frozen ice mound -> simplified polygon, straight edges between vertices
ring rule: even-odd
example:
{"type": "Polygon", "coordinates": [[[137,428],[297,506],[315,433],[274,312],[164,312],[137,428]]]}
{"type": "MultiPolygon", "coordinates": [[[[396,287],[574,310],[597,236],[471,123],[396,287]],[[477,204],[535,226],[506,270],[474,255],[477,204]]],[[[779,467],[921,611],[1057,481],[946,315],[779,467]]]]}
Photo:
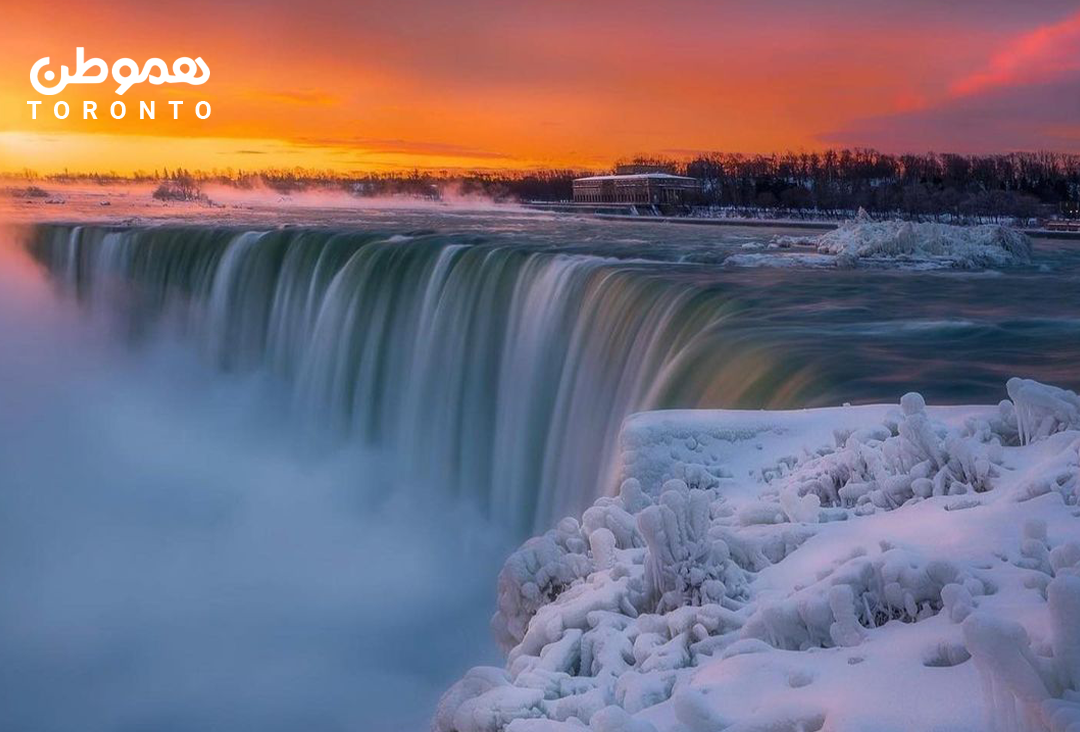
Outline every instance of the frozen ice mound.
{"type": "Polygon", "coordinates": [[[863,265],[882,266],[903,266],[921,269],[994,269],[1030,264],[1032,256],[1032,242],[1025,234],[1015,229],[1000,225],[963,226],[937,223],[921,223],[896,220],[874,221],[861,209],[856,218],[839,225],[836,229],[812,237],[779,237],[771,248],[783,249],[798,245],[813,247],[818,254],[738,254],[728,258],[727,264],[737,266],[828,266],[851,267],[863,265]]]}
{"type": "Polygon", "coordinates": [[[936,223],[917,223],[897,220],[874,222],[860,210],[860,216],[815,239],[817,252],[836,256],[838,264],[850,265],[865,259],[898,259],[934,261],[961,268],[994,268],[1030,263],[1033,248],[1029,238],[1017,230],[999,225],[959,226],[936,223]]]}
{"type": "Polygon", "coordinates": [[[516,550],[501,573],[494,629],[508,654],[505,669],[475,668],[445,694],[432,727],[438,732],[670,732],[822,729],[855,732],[884,729],[1069,730],[1080,715],[1080,425],[1075,418],[1076,394],[1035,382],[1010,379],[1007,399],[992,407],[933,407],[913,392],[894,405],[783,411],[674,410],[634,415],[624,423],[619,491],[516,550]]]}

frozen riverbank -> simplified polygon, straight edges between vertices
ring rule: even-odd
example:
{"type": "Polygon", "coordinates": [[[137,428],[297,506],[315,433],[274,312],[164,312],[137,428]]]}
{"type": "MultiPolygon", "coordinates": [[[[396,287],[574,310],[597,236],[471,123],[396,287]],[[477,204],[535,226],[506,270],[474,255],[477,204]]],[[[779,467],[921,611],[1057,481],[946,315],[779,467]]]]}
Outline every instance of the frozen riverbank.
{"type": "Polygon", "coordinates": [[[900,405],[777,412],[673,411],[640,414],[628,420],[622,435],[623,482],[618,497],[602,498],[582,516],[527,542],[507,561],[499,582],[499,608],[492,624],[509,655],[506,669],[476,668],[445,695],[434,724],[438,732],[568,732],[752,730],[1014,729],[1066,730],[1080,718],[1080,509],[1080,399],[1073,393],[1014,378],[1007,386],[1010,399],[991,407],[927,407],[917,394],[906,395],[900,405]]]}

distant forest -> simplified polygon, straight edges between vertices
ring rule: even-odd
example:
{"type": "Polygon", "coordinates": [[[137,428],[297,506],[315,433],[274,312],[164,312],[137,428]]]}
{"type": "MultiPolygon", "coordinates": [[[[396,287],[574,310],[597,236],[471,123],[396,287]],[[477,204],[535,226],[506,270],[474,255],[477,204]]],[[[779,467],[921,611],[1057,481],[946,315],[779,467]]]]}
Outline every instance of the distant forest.
{"type": "MultiPolygon", "coordinates": [[[[703,180],[703,207],[718,207],[788,216],[843,217],[861,207],[874,214],[900,214],[910,218],[1039,218],[1077,215],[1080,204],[1080,155],[1045,152],[973,156],[953,154],[891,155],[864,149],[758,155],[715,153],[680,161],[638,157],[623,163],[660,167],[703,180]]],[[[481,196],[497,201],[570,201],[573,178],[597,172],[565,169],[515,172],[432,172],[352,174],[295,170],[193,172],[179,169],[136,175],[135,180],[169,183],[165,190],[200,196],[199,187],[211,182],[241,188],[267,187],[284,195],[312,189],[339,189],[358,196],[407,196],[437,199],[452,196],[481,196]]],[[[49,176],[54,180],[74,179],[113,182],[132,178],[106,175],[78,176],[49,176]]]]}
{"type": "Polygon", "coordinates": [[[913,218],[932,217],[944,214],[960,217],[991,217],[1036,218],[1074,211],[1076,202],[1080,201],[1080,156],[1046,152],[977,156],[951,154],[891,155],[869,150],[828,150],[821,153],[790,153],[752,156],[719,154],[700,157],[681,165],[681,173],[704,180],[707,203],[720,206],[814,211],[841,214],[861,207],[871,212],[889,213],[898,212],[913,218]]]}

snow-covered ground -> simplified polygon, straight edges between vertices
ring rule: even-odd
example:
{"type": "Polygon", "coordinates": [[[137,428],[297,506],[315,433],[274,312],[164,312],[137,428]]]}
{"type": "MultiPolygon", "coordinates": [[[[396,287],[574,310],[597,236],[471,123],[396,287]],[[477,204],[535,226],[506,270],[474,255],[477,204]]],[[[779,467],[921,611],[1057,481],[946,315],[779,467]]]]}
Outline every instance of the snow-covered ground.
{"type": "Polygon", "coordinates": [[[937,223],[917,223],[906,221],[873,221],[861,210],[858,216],[833,230],[811,237],[779,237],[764,251],[735,254],[726,260],[726,265],[748,267],[815,267],[894,266],[923,269],[985,269],[1031,264],[1032,243],[1024,233],[1001,225],[961,226],[937,223]],[[803,247],[815,249],[816,253],[776,253],[777,249],[795,249],[803,247]]]}
{"type": "Polygon", "coordinates": [[[662,411],[632,416],[623,427],[621,490],[522,546],[504,565],[493,629],[508,654],[506,668],[475,668],[445,694],[433,725],[438,732],[680,732],[948,730],[952,732],[1026,729],[1076,732],[1080,721],[1080,396],[1031,381],[1010,379],[1005,402],[987,407],[927,407],[919,394],[907,394],[898,406],[863,406],[794,411],[662,411]]]}

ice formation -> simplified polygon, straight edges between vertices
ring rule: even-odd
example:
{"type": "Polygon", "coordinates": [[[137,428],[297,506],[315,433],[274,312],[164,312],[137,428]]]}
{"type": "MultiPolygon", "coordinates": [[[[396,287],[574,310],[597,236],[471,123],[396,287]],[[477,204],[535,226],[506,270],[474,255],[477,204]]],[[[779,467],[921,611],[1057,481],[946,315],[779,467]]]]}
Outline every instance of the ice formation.
{"type": "Polygon", "coordinates": [[[446,693],[432,726],[438,732],[672,732],[921,729],[1076,732],[1080,723],[1080,428],[1074,393],[1019,379],[1008,382],[1009,399],[994,407],[928,407],[918,394],[905,395],[898,406],[850,407],[792,412],[675,411],[637,414],[624,425],[621,487],[616,495],[601,498],[578,519],[565,519],[546,534],[528,541],[509,558],[499,579],[499,600],[492,626],[507,652],[506,668],[475,668],[446,693]]]}
{"type": "Polygon", "coordinates": [[[1080,429],[1080,396],[1073,392],[1026,379],[1012,378],[1007,383],[1007,389],[1010,399],[1015,406],[1016,421],[1020,440],[1025,443],[1043,438],[1060,431],[1080,429]]]}
{"type": "Polygon", "coordinates": [[[986,728],[992,732],[1010,732],[1017,730],[1036,732],[1074,732],[1080,728],[1080,566],[1072,566],[1048,583],[1047,594],[1050,631],[1050,656],[1036,655],[1024,626],[1016,622],[982,613],[974,614],[963,623],[964,639],[981,677],[986,705],[986,728]]]}
{"type": "MultiPolygon", "coordinates": [[[[849,267],[864,263],[878,264],[889,262],[926,266],[968,269],[997,268],[1031,263],[1032,245],[1030,239],[1020,231],[1000,225],[961,226],[937,223],[920,223],[898,220],[874,221],[861,209],[857,218],[841,224],[834,230],[812,237],[782,237],[775,243],[782,248],[795,244],[814,247],[819,255],[826,255],[835,266],[849,267]]],[[[797,264],[821,266],[821,260],[806,260],[807,255],[789,255],[785,257],[772,257],[776,266],[793,266],[797,264]]],[[[763,254],[739,255],[729,263],[743,266],[760,265],[763,254]]]]}

